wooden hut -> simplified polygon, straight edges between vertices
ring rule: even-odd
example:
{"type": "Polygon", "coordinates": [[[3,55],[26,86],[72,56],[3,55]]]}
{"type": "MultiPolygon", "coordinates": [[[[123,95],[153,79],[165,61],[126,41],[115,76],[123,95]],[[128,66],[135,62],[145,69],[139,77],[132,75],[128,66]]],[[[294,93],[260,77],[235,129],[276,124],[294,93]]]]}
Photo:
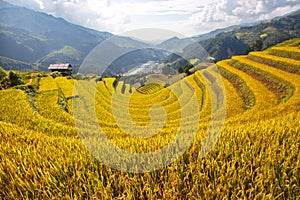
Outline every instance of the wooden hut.
{"type": "Polygon", "coordinates": [[[72,73],[72,65],[68,63],[64,64],[52,64],[47,68],[52,72],[59,72],[64,75],[71,75],[72,73]]]}

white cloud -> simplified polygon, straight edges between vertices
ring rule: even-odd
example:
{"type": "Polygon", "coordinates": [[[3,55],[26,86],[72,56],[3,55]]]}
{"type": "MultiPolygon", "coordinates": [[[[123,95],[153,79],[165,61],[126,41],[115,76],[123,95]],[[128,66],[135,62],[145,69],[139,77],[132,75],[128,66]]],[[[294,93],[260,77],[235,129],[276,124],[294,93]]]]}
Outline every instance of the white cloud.
{"type": "Polygon", "coordinates": [[[270,19],[277,16],[283,15],[296,10],[300,9],[300,2],[295,0],[235,0],[222,0],[214,4],[206,6],[206,7],[198,12],[193,14],[189,19],[188,25],[194,28],[193,32],[208,30],[215,28],[220,28],[236,24],[238,24],[270,19]]]}
{"type": "Polygon", "coordinates": [[[212,0],[208,1],[200,0],[32,0],[6,0],[9,2],[44,12],[50,13],[56,16],[65,18],[69,21],[82,25],[104,31],[109,31],[115,33],[121,33],[129,30],[143,28],[164,28],[176,31],[188,35],[192,35],[222,27],[239,23],[250,22],[267,19],[288,13],[295,10],[300,9],[300,4],[299,0],[212,0]]]}
{"type": "Polygon", "coordinates": [[[39,6],[40,9],[44,9],[45,8],[43,2],[40,0],[34,0],[34,2],[36,2],[39,6]]]}

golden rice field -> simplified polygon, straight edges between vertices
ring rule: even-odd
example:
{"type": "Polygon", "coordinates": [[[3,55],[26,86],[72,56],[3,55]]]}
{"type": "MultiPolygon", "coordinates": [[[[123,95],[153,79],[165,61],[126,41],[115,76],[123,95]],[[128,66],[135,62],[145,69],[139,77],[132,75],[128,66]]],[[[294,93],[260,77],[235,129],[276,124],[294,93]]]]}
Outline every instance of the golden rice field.
{"type": "MultiPolygon", "coordinates": [[[[135,90],[121,80],[115,86],[113,78],[105,78],[98,82],[83,80],[77,80],[60,77],[54,79],[50,76],[39,79],[39,92],[34,98],[37,108],[33,108],[24,92],[16,89],[0,90],[0,161],[0,199],[7,199],[300,199],[300,193],[300,39],[293,39],[277,45],[262,52],[252,52],[247,56],[235,56],[228,60],[220,61],[215,65],[199,71],[167,87],[161,84],[149,84],[135,90]],[[127,166],[121,166],[122,171],[114,169],[101,162],[88,151],[86,144],[102,144],[103,137],[98,137],[99,126],[106,137],[112,144],[129,153],[143,154],[158,151],[175,139],[178,132],[188,139],[191,133],[196,132],[191,145],[170,164],[159,169],[142,173],[126,172],[127,166]],[[208,134],[208,130],[217,131],[220,123],[223,125],[219,136],[208,134]],[[214,148],[209,149],[205,140],[214,148]]],[[[144,160],[142,166],[146,170],[148,166],[157,161],[158,160],[144,160]]],[[[132,166],[138,165],[139,160],[126,160],[132,166]]],[[[108,149],[97,155],[103,158],[112,149],[108,149]]],[[[156,159],[171,159],[169,154],[156,159]]],[[[112,157],[107,162],[116,159],[112,157]]]]}

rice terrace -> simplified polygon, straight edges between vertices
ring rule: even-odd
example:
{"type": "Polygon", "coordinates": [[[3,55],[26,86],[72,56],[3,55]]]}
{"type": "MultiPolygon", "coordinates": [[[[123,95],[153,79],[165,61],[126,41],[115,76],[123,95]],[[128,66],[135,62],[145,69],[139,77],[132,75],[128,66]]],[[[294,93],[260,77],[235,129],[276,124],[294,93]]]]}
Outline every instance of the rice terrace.
{"type": "Polygon", "coordinates": [[[56,196],[73,199],[88,198],[139,198],[143,199],[222,198],[248,198],[252,199],[295,198],[299,197],[300,157],[299,117],[300,101],[300,39],[291,39],[261,52],[252,52],[245,56],[235,56],[230,59],[217,62],[216,68],[210,67],[200,70],[176,83],[180,85],[180,96],[187,104],[191,98],[184,81],[190,83],[201,106],[198,111],[201,115],[195,140],[186,153],[164,169],[139,174],[114,170],[100,163],[87,151],[77,134],[72,113],[72,101],[79,101],[73,89],[74,83],[81,82],[80,86],[96,84],[97,90],[95,97],[98,120],[110,140],[120,147],[133,152],[143,152],[152,151],[162,147],[172,139],[174,131],[179,125],[180,108],[176,99],[165,86],[147,85],[138,92],[120,81],[114,88],[114,78],[104,78],[100,80],[91,77],[87,80],[82,80],[63,77],[54,77],[44,74],[27,74],[32,80],[30,87],[39,89],[34,97],[17,87],[0,90],[0,99],[2,103],[0,112],[1,152],[1,198],[52,198],[56,196]],[[157,136],[146,139],[132,138],[122,132],[113,118],[110,101],[113,90],[125,96],[132,93],[131,108],[132,119],[141,124],[146,124],[149,118],[147,109],[155,102],[164,106],[168,115],[166,124],[157,136]],[[209,124],[211,109],[210,95],[205,94],[212,83],[217,69],[221,73],[225,89],[227,114],[222,132],[214,148],[205,158],[198,158],[199,150],[209,124]],[[211,82],[203,80],[206,76],[211,82]]]}
{"type": "Polygon", "coordinates": [[[177,0],[96,0],[61,0],[57,1],[39,0],[32,1],[0,0],[0,199],[181,199],[300,199],[300,2],[290,0],[265,1],[257,0],[215,0],[211,1],[177,0]]]}

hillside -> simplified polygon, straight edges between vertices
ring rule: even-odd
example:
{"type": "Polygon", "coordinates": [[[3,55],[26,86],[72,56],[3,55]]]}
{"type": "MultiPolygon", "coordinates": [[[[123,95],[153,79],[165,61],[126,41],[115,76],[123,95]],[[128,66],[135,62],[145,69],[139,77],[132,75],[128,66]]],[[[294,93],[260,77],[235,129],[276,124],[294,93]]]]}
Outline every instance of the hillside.
{"type": "Polygon", "coordinates": [[[24,92],[24,85],[0,91],[0,138],[0,177],[3,184],[0,184],[0,198],[5,199],[35,198],[108,199],[167,199],[171,198],[182,199],[296,199],[300,196],[299,185],[300,172],[299,168],[300,120],[300,38],[286,41],[260,52],[252,52],[245,56],[234,56],[230,59],[221,61],[169,85],[162,81],[148,80],[143,87],[136,88],[114,78],[81,77],[77,79],[32,74],[28,86],[35,82],[40,86],[34,96],[24,92]],[[152,106],[158,104],[162,106],[152,106]]]}
{"type": "MultiPolygon", "coordinates": [[[[0,45],[6,48],[0,48],[0,59],[2,67],[6,69],[16,69],[24,71],[36,70],[43,71],[47,71],[47,67],[52,63],[72,63],[76,73],[83,60],[90,52],[93,48],[106,39],[112,37],[112,34],[105,32],[100,32],[70,23],[63,19],[54,17],[50,15],[10,4],[0,0],[0,45]],[[11,63],[9,59],[16,61],[11,63]]],[[[299,37],[299,11],[290,15],[277,18],[266,22],[262,22],[254,25],[249,24],[232,26],[227,28],[215,30],[209,33],[185,39],[173,38],[169,39],[153,47],[158,49],[162,48],[171,52],[183,48],[192,41],[200,43],[210,55],[218,60],[225,59],[233,55],[243,54],[253,50],[258,50],[265,49],[277,43],[290,38],[299,37]]],[[[164,58],[165,52],[153,49],[144,51],[140,50],[127,56],[123,56],[121,60],[117,60],[111,65],[111,69],[107,71],[108,76],[123,73],[149,61],[166,62],[169,58],[164,58]]],[[[115,42],[116,48],[120,48],[122,52],[126,48],[132,48],[133,50],[138,47],[148,48],[152,46],[145,44],[138,44],[139,42],[130,38],[123,37],[121,43],[115,42]]],[[[189,53],[194,50],[186,47],[184,51],[189,53]]],[[[179,64],[184,63],[179,61],[179,64]]]]}
{"type": "MultiPolygon", "coordinates": [[[[249,51],[265,49],[283,41],[289,39],[296,37],[300,37],[300,10],[289,15],[275,18],[275,19],[260,23],[250,26],[246,26],[235,29],[231,31],[226,31],[218,34],[213,38],[207,39],[209,40],[200,41],[200,43],[208,52],[208,53],[218,61],[229,57],[233,55],[245,54],[249,51]]],[[[197,37],[194,38],[197,40],[197,37]]]]}
{"type": "MultiPolygon", "coordinates": [[[[0,0],[0,9],[1,13],[0,20],[0,43],[4,48],[0,48],[0,58],[1,66],[5,69],[16,69],[24,71],[37,70],[46,72],[49,65],[55,63],[71,63],[73,67],[74,72],[77,72],[84,59],[95,47],[108,38],[113,38],[110,42],[114,44],[108,48],[115,53],[120,52],[136,51],[125,57],[123,57],[111,64],[110,70],[107,70],[107,75],[116,75],[124,72],[124,69],[129,69],[150,60],[155,61],[160,60],[164,54],[158,50],[149,49],[143,50],[143,48],[148,48],[151,46],[128,37],[114,36],[107,32],[100,32],[70,23],[61,18],[57,18],[50,15],[25,8],[12,5],[0,0]],[[15,62],[8,62],[8,58],[17,61],[15,62]]],[[[104,56],[104,60],[108,58],[104,56]]],[[[105,49],[104,55],[107,52],[105,49]]],[[[85,71],[88,73],[92,71],[85,71]]]]}
{"type": "MultiPolygon", "coordinates": [[[[111,38],[112,34],[105,32],[101,32],[89,29],[76,25],[70,23],[61,18],[57,18],[47,14],[38,12],[28,9],[12,5],[0,0],[0,8],[1,12],[0,21],[0,43],[4,48],[0,48],[0,56],[1,66],[5,69],[17,69],[23,71],[37,70],[42,71],[48,71],[47,68],[51,63],[72,63],[74,71],[76,73],[84,59],[91,51],[96,46],[106,39],[111,38]],[[15,62],[11,62],[8,60],[15,60],[15,62]]],[[[135,51],[126,56],[124,56],[112,63],[109,70],[107,70],[106,75],[115,75],[123,73],[140,64],[143,64],[149,60],[156,61],[160,60],[165,54],[159,50],[149,49],[149,45],[132,39],[127,37],[114,36],[110,42],[114,44],[108,48],[115,53],[120,52],[126,52],[135,51]]],[[[94,68],[92,72],[97,73],[94,68]]],[[[107,59],[104,55],[104,60],[107,59]]],[[[88,73],[92,71],[85,71],[88,73]]]]}
{"type": "MultiPolygon", "coordinates": [[[[41,70],[47,70],[48,64],[54,60],[61,62],[67,62],[74,61],[74,66],[78,67],[85,56],[98,44],[102,41],[112,36],[112,34],[105,32],[101,32],[75,25],[68,22],[61,18],[57,18],[47,14],[16,6],[9,4],[2,0],[0,0],[0,10],[1,14],[0,19],[0,44],[6,48],[0,48],[0,54],[1,56],[24,62],[30,63],[31,66],[35,66],[41,70]],[[74,54],[69,51],[63,51],[70,47],[74,49],[74,54]],[[60,51],[60,57],[56,56],[55,51],[60,51]]],[[[8,63],[2,67],[6,68],[10,66],[8,63]]]]}
{"type": "Polygon", "coordinates": [[[0,56],[0,66],[5,66],[6,71],[7,70],[11,70],[28,71],[33,71],[37,70],[36,68],[31,65],[32,64],[27,63],[12,59],[5,57],[0,56]]]}
{"type": "MultiPolygon", "coordinates": [[[[38,70],[41,71],[47,71],[47,67],[52,63],[72,63],[76,73],[84,59],[90,52],[95,47],[104,40],[112,37],[112,34],[105,32],[100,32],[70,23],[63,19],[54,17],[50,15],[10,4],[0,0],[0,45],[6,48],[0,48],[0,58],[1,66],[7,69],[16,69],[24,71],[38,70]]],[[[115,75],[124,73],[150,61],[165,63],[174,63],[174,69],[187,62],[179,61],[169,59],[174,55],[166,56],[166,51],[160,51],[161,48],[169,52],[184,48],[183,55],[190,55],[187,59],[194,59],[190,54],[195,49],[185,46],[193,42],[200,42],[207,52],[218,61],[234,55],[244,54],[250,51],[264,49],[284,40],[295,37],[299,37],[299,11],[290,15],[277,18],[266,22],[262,22],[254,25],[249,24],[232,26],[227,28],[216,30],[206,34],[196,36],[191,38],[181,39],[175,37],[167,40],[158,45],[153,46],[125,37],[115,37],[114,48],[116,52],[132,50],[136,50],[136,48],[148,48],[145,50],[138,50],[113,62],[107,71],[105,75],[115,75]]]]}

